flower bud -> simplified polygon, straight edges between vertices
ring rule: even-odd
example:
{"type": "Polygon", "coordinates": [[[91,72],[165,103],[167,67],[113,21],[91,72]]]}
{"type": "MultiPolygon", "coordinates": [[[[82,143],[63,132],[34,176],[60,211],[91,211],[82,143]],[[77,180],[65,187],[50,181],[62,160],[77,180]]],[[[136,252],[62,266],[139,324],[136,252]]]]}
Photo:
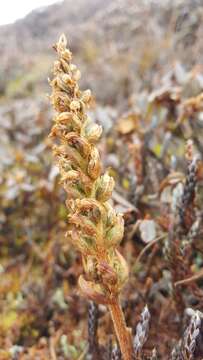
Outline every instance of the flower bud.
{"type": "Polygon", "coordinates": [[[61,182],[64,182],[69,180],[70,181],[78,180],[79,176],[79,173],[78,172],[74,170],[69,170],[71,171],[65,172],[63,173],[61,177],[61,182]]]}
{"type": "Polygon", "coordinates": [[[80,102],[76,100],[73,100],[70,104],[70,108],[71,110],[76,112],[76,111],[80,110],[80,102]]]}
{"type": "Polygon", "coordinates": [[[81,121],[80,121],[78,116],[77,115],[67,111],[59,114],[55,117],[55,121],[58,127],[58,124],[62,125],[67,126],[66,131],[67,129],[70,131],[74,130],[79,132],[81,128],[81,121]]]}
{"type": "Polygon", "coordinates": [[[60,58],[60,60],[61,66],[64,72],[67,73],[69,72],[69,65],[67,61],[62,58],[60,58]]]}
{"type": "Polygon", "coordinates": [[[73,244],[83,255],[84,256],[94,256],[95,254],[95,249],[93,245],[93,238],[88,237],[84,236],[79,228],[73,224],[72,223],[71,229],[66,234],[67,237],[73,244]]]}
{"type": "Polygon", "coordinates": [[[107,248],[113,247],[119,244],[123,237],[124,231],[124,221],[121,214],[117,214],[116,217],[115,223],[106,233],[105,239],[105,243],[107,248]]]}
{"type": "Polygon", "coordinates": [[[123,256],[116,250],[115,250],[114,254],[110,258],[110,264],[116,273],[117,275],[117,291],[119,292],[128,278],[129,274],[129,271],[127,263],[123,256]]]}
{"type": "Polygon", "coordinates": [[[56,111],[61,112],[65,112],[69,109],[70,103],[70,99],[68,95],[64,91],[56,90],[52,96],[51,95],[51,100],[54,107],[56,111]]]}
{"type": "Polygon", "coordinates": [[[62,81],[66,84],[71,84],[72,80],[70,76],[71,75],[65,74],[63,74],[62,79],[62,81]]]}
{"type": "Polygon", "coordinates": [[[67,92],[68,86],[67,88],[67,84],[64,83],[60,77],[58,77],[57,82],[58,89],[59,87],[60,89],[61,90],[65,92],[67,92]]]}
{"type": "Polygon", "coordinates": [[[104,206],[105,206],[106,212],[106,226],[108,229],[112,227],[115,223],[117,218],[117,214],[115,210],[110,204],[111,203],[106,202],[104,206]]]}
{"type": "Polygon", "coordinates": [[[54,63],[54,69],[53,70],[54,74],[56,74],[60,71],[61,63],[59,60],[56,60],[54,63]]]}
{"type": "MultiPolygon", "coordinates": [[[[89,216],[84,216],[80,214],[78,212],[69,217],[69,223],[76,225],[81,231],[84,236],[91,237],[91,238],[96,240],[97,236],[97,232],[98,232],[97,228],[93,222],[87,217],[89,216]]],[[[93,246],[95,242],[95,241],[90,240],[88,244],[93,246]]]]}
{"type": "Polygon", "coordinates": [[[89,155],[91,151],[91,147],[87,140],[84,138],[83,138],[76,133],[75,132],[71,132],[67,134],[66,137],[65,137],[69,145],[71,146],[78,151],[82,158],[87,158],[89,155]]]}
{"type": "Polygon", "coordinates": [[[77,185],[68,183],[64,183],[63,186],[69,198],[76,199],[81,198],[83,197],[83,193],[77,188],[77,185]]]}
{"type": "Polygon", "coordinates": [[[77,66],[76,65],[71,63],[70,65],[70,69],[72,72],[77,70],[77,66]]]}
{"type": "Polygon", "coordinates": [[[76,199],[79,198],[79,199],[83,198],[84,194],[84,188],[81,177],[79,172],[74,170],[71,170],[67,172],[62,172],[61,177],[61,183],[63,183],[63,186],[69,197],[70,198],[76,199]]]}
{"type": "Polygon", "coordinates": [[[71,61],[72,57],[72,54],[70,50],[66,49],[61,51],[61,56],[64,60],[69,61],[71,61]]]}
{"type": "Polygon", "coordinates": [[[102,283],[103,283],[105,287],[109,288],[113,286],[114,287],[117,283],[117,275],[114,269],[105,261],[100,261],[97,266],[98,274],[102,279],[102,283]]]}
{"type": "Polygon", "coordinates": [[[96,193],[96,199],[99,201],[104,202],[108,200],[111,196],[115,183],[113,178],[106,173],[98,179],[98,183],[96,193]]]}
{"type": "Polygon", "coordinates": [[[90,141],[92,143],[96,143],[99,139],[102,133],[102,127],[100,125],[96,124],[91,124],[87,126],[85,130],[85,134],[89,142],[90,141]]]}
{"type": "Polygon", "coordinates": [[[60,35],[59,40],[57,46],[58,49],[65,49],[67,46],[67,39],[64,33],[60,35]]]}
{"type": "Polygon", "coordinates": [[[79,278],[79,284],[82,294],[89,299],[97,303],[106,305],[107,304],[109,303],[108,298],[105,293],[105,289],[100,284],[96,284],[90,281],[86,281],[82,275],[79,278]]]}
{"type": "Polygon", "coordinates": [[[83,268],[84,266],[85,273],[93,279],[96,277],[97,270],[96,266],[97,262],[95,257],[91,256],[82,256],[83,268]]]}
{"type": "Polygon", "coordinates": [[[69,112],[64,112],[57,114],[57,116],[55,118],[55,122],[58,123],[66,124],[67,123],[71,120],[71,115],[70,117],[71,113],[69,112]]]}
{"type": "Polygon", "coordinates": [[[77,206],[78,212],[83,213],[87,213],[87,215],[91,221],[97,224],[101,221],[103,217],[104,209],[100,203],[93,199],[87,199],[85,198],[81,200],[76,200],[76,204],[77,206]]]}
{"type": "Polygon", "coordinates": [[[81,74],[79,70],[77,69],[75,69],[74,74],[73,72],[73,76],[72,74],[74,80],[77,81],[81,78],[81,74]]]}
{"type": "Polygon", "coordinates": [[[96,179],[97,179],[101,172],[101,165],[99,153],[97,149],[96,148],[92,148],[89,161],[87,170],[90,177],[95,180],[96,179]]]}
{"type": "Polygon", "coordinates": [[[88,90],[83,91],[81,99],[85,104],[89,103],[89,102],[91,99],[91,90],[87,89],[88,90]]]}

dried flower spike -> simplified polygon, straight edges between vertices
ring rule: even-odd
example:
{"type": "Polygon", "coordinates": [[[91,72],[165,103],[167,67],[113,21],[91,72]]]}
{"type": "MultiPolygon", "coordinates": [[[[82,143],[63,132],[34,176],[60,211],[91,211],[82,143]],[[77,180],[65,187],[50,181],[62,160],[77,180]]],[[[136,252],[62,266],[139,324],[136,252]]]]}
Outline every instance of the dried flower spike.
{"type": "Polygon", "coordinates": [[[175,344],[174,348],[172,350],[170,359],[173,360],[180,360],[182,359],[181,350],[181,341],[180,341],[176,344],[175,344]]]}
{"type": "Polygon", "coordinates": [[[193,143],[190,139],[186,145],[186,157],[188,164],[186,178],[179,210],[180,223],[182,227],[187,229],[188,225],[186,220],[187,214],[190,209],[190,207],[193,207],[193,204],[195,196],[195,192],[197,181],[197,173],[199,164],[199,160],[200,160],[198,155],[194,155],[193,143]]]}
{"type": "Polygon", "coordinates": [[[156,348],[155,347],[152,351],[152,353],[150,359],[151,360],[158,360],[158,356],[156,348]]]}
{"type": "Polygon", "coordinates": [[[121,360],[122,358],[121,359],[121,354],[120,350],[118,346],[114,346],[113,350],[112,351],[111,360],[121,360]]]}
{"type": "Polygon", "coordinates": [[[194,359],[194,353],[196,345],[197,338],[200,332],[201,320],[200,316],[198,311],[197,310],[191,318],[190,323],[184,334],[182,342],[181,351],[184,360],[190,360],[194,359]]]}
{"type": "Polygon", "coordinates": [[[52,88],[51,101],[57,113],[54,119],[54,124],[50,136],[56,140],[53,150],[61,176],[61,182],[67,194],[68,223],[67,236],[77,249],[81,252],[86,275],[79,278],[79,284],[84,296],[96,302],[108,305],[112,316],[117,337],[119,341],[124,360],[131,360],[133,348],[130,331],[126,327],[121,308],[118,299],[119,294],[128,277],[128,268],[125,260],[118,251],[117,247],[123,236],[124,227],[122,215],[116,213],[109,202],[114,185],[114,180],[107,174],[102,175],[102,167],[99,154],[95,145],[101,134],[101,127],[92,123],[85,112],[91,100],[91,90],[81,91],[78,84],[80,73],[76,66],[71,63],[72,54],[66,47],[68,42],[63,34],[54,48],[59,56],[54,65],[54,77],[50,84],[52,88]]]}
{"type": "Polygon", "coordinates": [[[141,354],[142,349],[144,344],[146,341],[148,336],[149,328],[150,314],[147,305],[146,305],[143,310],[141,314],[141,321],[137,324],[136,331],[136,332],[133,343],[134,347],[135,355],[139,357],[141,354]]]}
{"type": "Polygon", "coordinates": [[[88,308],[88,338],[89,350],[90,354],[94,356],[98,351],[97,331],[98,327],[98,305],[91,301],[90,302],[88,308]]]}

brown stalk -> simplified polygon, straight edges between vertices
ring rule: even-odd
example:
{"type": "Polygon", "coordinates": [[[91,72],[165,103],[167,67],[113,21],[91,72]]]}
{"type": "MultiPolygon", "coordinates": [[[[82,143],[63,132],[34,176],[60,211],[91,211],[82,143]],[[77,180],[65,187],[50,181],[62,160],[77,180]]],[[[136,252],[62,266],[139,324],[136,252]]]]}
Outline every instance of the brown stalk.
{"type": "Polygon", "coordinates": [[[148,249],[152,247],[155,244],[161,240],[162,240],[167,236],[165,235],[160,235],[160,236],[149,242],[142,250],[138,256],[135,263],[135,266],[139,264],[137,263],[140,263],[141,259],[148,249]]]}
{"type": "Polygon", "coordinates": [[[195,274],[188,278],[181,280],[177,281],[174,285],[176,286],[185,285],[189,284],[195,281],[197,281],[202,278],[203,278],[203,269],[202,269],[195,274]]]}
{"type": "MultiPolygon", "coordinates": [[[[120,348],[122,354],[123,360],[133,360],[134,358],[133,340],[132,337],[131,328],[127,327],[123,311],[120,304],[119,295],[117,294],[118,295],[114,295],[113,300],[110,296],[109,298],[109,302],[108,306],[113,324],[115,332],[120,348]]],[[[103,259],[105,257],[104,253],[103,255],[103,259]]]]}
{"type": "Polygon", "coordinates": [[[131,329],[126,327],[125,319],[118,299],[117,297],[109,306],[109,308],[110,312],[117,338],[118,339],[122,355],[124,360],[132,360],[133,358],[133,351],[132,340],[131,329]]]}

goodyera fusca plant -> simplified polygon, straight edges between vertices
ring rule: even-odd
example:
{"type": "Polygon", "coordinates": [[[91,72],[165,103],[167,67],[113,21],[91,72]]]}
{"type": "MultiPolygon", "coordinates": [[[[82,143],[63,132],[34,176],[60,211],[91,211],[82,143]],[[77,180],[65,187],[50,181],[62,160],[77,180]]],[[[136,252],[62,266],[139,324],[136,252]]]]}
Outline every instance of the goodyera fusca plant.
{"type": "Polygon", "coordinates": [[[125,260],[119,252],[117,248],[123,236],[124,226],[122,215],[116,213],[109,202],[114,186],[114,180],[106,173],[102,174],[102,168],[99,153],[95,145],[101,136],[102,129],[99,125],[92,123],[86,112],[91,100],[91,90],[81,91],[78,84],[80,77],[80,72],[72,62],[72,54],[67,47],[67,41],[65,35],[61,35],[60,39],[54,47],[58,55],[58,59],[54,64],[54,77],[50,83],[52,88],[51,101],[56,112],[50,136],[54,139],[53,151],[61,176],[61,182],[67,194],[66,202],[68,213],[67,236],[76,248],[81,252],[85,275],[79,277],[79,286],[84,296],[98,303],[104,304],[109,307],[116,334],[124,360],[133,360],[132,339],[130,329],[126,325],[119,301],[119,294],[128,277],[128,268],[125,260]]]}

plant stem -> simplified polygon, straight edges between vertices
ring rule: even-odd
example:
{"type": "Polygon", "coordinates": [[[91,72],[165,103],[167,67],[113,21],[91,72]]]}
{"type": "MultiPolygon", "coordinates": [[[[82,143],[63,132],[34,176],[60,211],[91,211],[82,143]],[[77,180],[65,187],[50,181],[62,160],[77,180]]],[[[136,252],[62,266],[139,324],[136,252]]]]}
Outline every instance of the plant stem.
{"type": "Polygon", "coordinates": [[[124,360],[132,360],[133,358],[133,347],[132,340],[131,331],[126,325],[122,309],[121,308],[118,298],[116,298],[109,306],[109,308],[114,326],[114,327],[116,334],[120,347],[122,355],[124,360]]]}

